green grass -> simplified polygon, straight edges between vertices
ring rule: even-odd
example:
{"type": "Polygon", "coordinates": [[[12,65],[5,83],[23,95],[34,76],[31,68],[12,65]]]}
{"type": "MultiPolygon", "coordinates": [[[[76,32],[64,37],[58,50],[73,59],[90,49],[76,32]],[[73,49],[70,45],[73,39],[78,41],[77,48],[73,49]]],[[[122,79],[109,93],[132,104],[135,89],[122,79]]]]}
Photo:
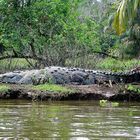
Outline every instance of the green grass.
{"type": "MultiPolygon", "coordinates": [[[[133,69],[135,67],[140,66],[140,61],[137,59],[121,60],[117,60],[110,58],[101,59],[103,58],[97,59],[98,58],[87,57],[89,58],[85,59],[85,63],[82,58],[77,58],[75,61],[75,62],[68,60],[66,62],[66,66],[70,66],[86,68],[93,69],[110,70],[114,72],[117,72],[127,70],[133,69]]],[[[28,62],[24,59],[12,59],[11,61],[8,59],[4,60],[1,60],[0,63],[0,73],[2,73],[8,71],[20,70],[25,69],[29,69],[31,67],[28,62]]],[[[37,63],[36,62],[35,60],[29,59],[29,61],[33,64],[37,63]]]]}
{"type": "Polygon", "coordinates": [[[132,92],[134,92],[140,94],[140,87],[138,85],[134,85],[130,84],[126,86],[126,90],[128,90],[132,92]]]}
{"type": "MultiPolygon", "coordinates": [[[[19,59],[16,58],[12,59],[11,60],[9,59],[1,60],[0,63],[0,69],[1,67],[0,72],[10,71],[17,70],[25,69],[29,69],[30,67],[29,63],[25,60],[27,59],[21,59],[17,58],[19,59]]],[[[35,60],[29,59],[29,61],[33,64],[35,64],[35,60]]]]}
{"type": "Polygon", "coordinates": [[[67,66],[82,67],[83,68],[105,70],[110,70],[114,72],[120,72],[126,70],[130,70],[138,66],[140,66],[140,60],[138,59],[126,59],[120,60],[122,59],[117,60],[109,57],[105,58],[91,56],[87,56],[87,58],[81,57],[74,59],[74,61],[73,61],[70,59],[67,60],[66,63],[67,66]]]}
{"type": "Polygon", "coordinates": [[[6,92],[11,88],[9,86],[5,85],[0,85],[0,93],[6,92]]]}
{"type": "Polygon", "coordinates": [[[75,91],[71,89],[60,85],[50,84],[43,84],[41,85],[33,86],[34,91],[35,90],[46,91],[56,92],[65,93],[72,93],[75,91]]]}
{"type": "Polygon", "coordinates": [[[109,58],[105,58],[107,59],[104,59],[97,63],[96,66],[97,69],[110,70],[111,70],[115,72],[123,71],[126,70],[130,70],[138,66],[140,66],[140,61],[136,59],[128,60],[117,60],[109,58]]]}

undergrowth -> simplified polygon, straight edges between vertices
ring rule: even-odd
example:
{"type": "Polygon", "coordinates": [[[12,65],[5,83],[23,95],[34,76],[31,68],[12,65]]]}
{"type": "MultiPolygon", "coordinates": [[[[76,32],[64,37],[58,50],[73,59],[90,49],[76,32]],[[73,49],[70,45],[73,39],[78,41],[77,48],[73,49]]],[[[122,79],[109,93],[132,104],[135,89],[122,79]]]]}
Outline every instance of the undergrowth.
{"type": "Polygon", "coordinates": [[[9,86],[5,85],[0,85],[0,93],[6,92],[11,88],[9,86]]]}
{"type": "MultiPolygon", "coordinates": [[[[106,70],[110,70],[114,72],[120,72],[126,70],[130,70],[138,66],[140,66],[140,61],[137,59],[122,60],[118,60],[111,58],[104,58],[106,59],[101,58],[97,60],[98,59],[92,58],[88,58],[85,64],[83,61],[79,61],[79,59],[74,60],[78,63],[75,64],[74,62],[70,64],[67,63],[69,62],[66,62],[66,66],[71,67],[79,67],[89,69],[97,69],[106,70]]],[[[30,69],[31,67],[29,63],[24,59],[13,59],[11,60],[7,59],[5,60],[1,60],[0,63],[0,73],[4,73],[4,72],[17,70],[30,69]]],[[[35,60],[29,59],[29,60],[33,65],[37,62],[35,60]]]]}
{"type": "Polygon", "coordinates": [[[130,84],[126,86],[126,88],[127,90],[132,92],[139,93],[140,95],[140,87],[138,85],[134,85],[130,84]]]}
{"type": "Polygon", "coordinates": [[[97,69],[110,70],[114,72],[120,72],[126,70],[130,70],[138,66],[140,66],[140,61],[136,59],[128,60],[118,60],[110,58],[105,58],[107,59],[104,59],[97,63],[96,67],[97,69]]]}
{"type": "MultiPolygon", "coordinates": [[[[27,59],[21,59],[17,58],[19,59],[16,58],[12,59],[11,60],[9,59],[1,60],[0,63],[0,73],[2,73],[8,71],[20,70],[25,69],[29,69],[31,67],[30,64],[25,60],[27,59]]],[[[30,62],[33,64],[35,64],[35,61],[31,59],[29,59],[29,63],[30,62]]]]}

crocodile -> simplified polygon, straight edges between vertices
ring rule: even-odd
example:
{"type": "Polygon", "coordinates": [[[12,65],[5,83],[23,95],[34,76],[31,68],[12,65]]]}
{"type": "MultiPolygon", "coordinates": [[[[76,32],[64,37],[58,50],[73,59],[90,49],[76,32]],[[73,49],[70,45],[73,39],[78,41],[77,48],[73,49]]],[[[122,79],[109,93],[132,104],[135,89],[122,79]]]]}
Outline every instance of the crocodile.
{"type": "Polygon", "coordinates": [[[136,82],[140,82],[140,71],[136,71],[130,70],[131,71],[121,72],[110,72],[104,71],[106,72],[100,71],[99,70],[96,74],[96,80],[99,84],[100,83],[111,81],[114,83],[129,83],[136,82]]]}
{"type": "Polygon", "coordinates": [[[25,84],[38,84],[49,83],[49,82],[57,84],[76,84],[85,85],[96,84],[109,83],[111,80],[111,83],[123,83],[140,82],[140,69],[134,69],[129,71],[123,72],[116,72],[97,70],[84,69],[78,68],[74,68],[62,67],[50,66],[52,67],[47,67],[43,69],[37,70],[38,69],[32,70],[20,71],[16,71],[3,74],[0,74],[0,82],[2,83],[6,83],[25,84]]]}

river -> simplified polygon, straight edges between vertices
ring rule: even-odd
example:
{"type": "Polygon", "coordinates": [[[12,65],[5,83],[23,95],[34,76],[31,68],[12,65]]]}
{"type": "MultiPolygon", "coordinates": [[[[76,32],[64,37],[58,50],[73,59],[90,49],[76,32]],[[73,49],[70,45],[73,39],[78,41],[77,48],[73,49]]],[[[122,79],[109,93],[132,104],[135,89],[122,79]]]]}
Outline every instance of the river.
{"type": "Polygon", "coordinates": [[[104,107],[100,106],[98,101],[76,101],[54,102],[35,102],[19,100],[0,100],[0,139],[6,140],[13,139],[20,140],[18,139],[29,140],[34,140],[34,139],[38,140],[42,139],[51,140],[93,140],[97,139],[106,140],[111,140],[115,139],[122,140],[130,139],[132,140],[136,139],[140,139],[140,103],[119,103],[119,106],[113,107],[109,105],[104,107]]]}

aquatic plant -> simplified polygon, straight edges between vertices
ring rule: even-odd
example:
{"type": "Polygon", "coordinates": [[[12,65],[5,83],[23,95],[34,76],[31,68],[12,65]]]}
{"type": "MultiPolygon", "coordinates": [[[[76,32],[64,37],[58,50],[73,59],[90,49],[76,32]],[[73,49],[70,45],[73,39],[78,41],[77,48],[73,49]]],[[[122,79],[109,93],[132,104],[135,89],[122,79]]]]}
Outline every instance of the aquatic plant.
{"type": "Polygon", "coordinates": [[[119,103],[117,102],[110,102],[107,100],[100,100],[99,103],[101,107],[115,107],[119,106],[119,103]]]}

